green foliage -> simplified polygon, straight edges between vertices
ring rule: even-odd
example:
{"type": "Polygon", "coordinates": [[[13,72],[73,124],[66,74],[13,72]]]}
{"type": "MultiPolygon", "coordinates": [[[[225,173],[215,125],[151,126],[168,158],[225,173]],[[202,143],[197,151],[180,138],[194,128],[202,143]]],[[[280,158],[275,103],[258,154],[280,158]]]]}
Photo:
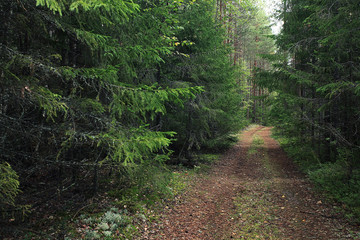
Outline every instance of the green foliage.
{"type": "MultiPolygon", "coordinates": [[[[108,177],[107,172],[118,171],[125,176],[121,176],[132,183],[122,188],[131,187],[141,182],[141,194],[158,190],[157,186],[165,190],[166,174],[150,174],[160,169],[171,153],[170,148],[175,136],[174,129],[162,129],[163,117],[173,108],[183,109],[188,101],[193,101],[205,88],[197,84],[190,84],[179,86],[161,83],[162,74],[158,64],[164,63],[165,58],[177,54],[174,50],[176,29],[180,29],[178,17],[175,11],[179,6],[175,4],[125,1],[38,1],[6,2],[0,2],[1,11],[5,24],[1,31],[7,33],[0,38],[0,92],[0,130],[2,134],[0,141],[1,158],[12,165],[14,170],[2,173],[4,179],[14,180],[6,184],[24,182],[24,193],[27,194],[40,183],[50,187],[42,190],[47,196],[58,195],[84,184],[91,189],[96,193],[99,182],[108,177]]],[[[13,204],[18,191],[17,186],[3,184],[1,192],[3,200],[13,204]]],[[[185,40],[179,43],[183,46],[191,46],[191,42],[185,40]]]]}
{"type": "MultiPolygon", "coordinates": [[[[127,183],[128,189],[124,189],[120,197],[121,199],[120,201],[122,205],[126,205],[130,207],[136,204],[140,204],[145,203],[150,205],[154,203],[162,198],[167,196],[170,194],[170,190],[168,186],[172,178],[172,175],[169,170],[164,167],[158,165],[152,164],[145,164],[138,166],[133,166],[127,169],[129,176],[127,183]]],[[[135,210],[138,206],[134,206],[135,210]]]]}
{"type": "Polygon", "coordinates": [[[61,0],[36,0],[36,6],[45,6],[49,9],[54,13],[60,13],[58,14],[62,15],[62,11],[63,11],[65,7],[63,1],[61,0]]]}
{"type": "MultiPolygon", "coordinates": [[[[4,22],[0,36],[0,133],[0,156],[3,162],[8,162],[12,167],[1,175],[12,180],[11,184],[22,184],[24,194],[36,194],[30,200],[41,205],[36,189],[40,189],[51,201],[75,194],[93,195],[105,188],[102,184],[106,182],[118,182],[120,187],[114,192],[119,194],[119,201],[128,202],[141,197],[153,201],[170,193],[180,191],[182,184],[176,181],[169,190],[170,174],[164,167],[174,151],[178,156],[191,159],[192,153],[201,149],[215,150],[225,148],[235,141],[233,134],[246,124],[245,117],[247,104],[245,100],[246,84],[241,80],[250,74],[245,68],[232,65],[229,56],[231,49],[225,44],[226,32],[219,24],[215,16],[215,1],[152,1],[94,0],[24,0],[20,1],[0,1],[0,7],[4,22]]],[[[1,192],[3,199],[14,205],[19,185],[5,185],[1,192]]],[[[94,226],[103,230],[99,233],[88,231],[88,238],[107,238],[112,230],[107,229],[106,223],[94,226]]]]}
{"type": "Polygon", "coordinates": [[[50,120],[55,121],[55,116],[56,118],[58,113],[67,113],[68,106],[63,102],[61,100],[61,96],[58,94],[52,92],[48,89],[43,87],[39,87],[39,88],[35,90],[34,94],[37,100],[40,107],[44,110],[44,114],[47,118],[47,120],[52,119],[50,120]]]}
{"type": "Polygon", "coordinates": [[[0,163],[0,210],[3,218],[7,218],[12,217],[14,220],[18,218],[20,219],[24,219],[24,216],[30,212],[30,205],[21,205],[16,203],[16,196],[21,193],[20,186],[19,177],[15,171],[12,168],[9,163],[5,162],[0,163]]]}
{"type": "Polygon", "coordinates": [[[204,143],[203,144],[204,148],[211,152],[217,153],[218,152],[222,152],[228,149],[232,146],[238,142],[238,138],[236,136],[232,135],[226,135],[224,136],[218,136],[220,137],[210,139],[204,143]]]}
{"type": "Polygon", "coordinates": [[[120,210],[117,208],[111,208],[100,216],[94,216],[80,215],[78,224],[82,227],[79,228],[81,234],[85,234],[85,239],[112,239],[120,234],[124,236],[129,236],[134,235],[136,231],[132,224],[132,218],[128,214],[127,210],[120,210]]]}
{"type": "Polygon", "coordinates": [[[360,217],[360,211],[359,213],[360,205],[360,168],[356,160],[357,152],[352,152],[347,149],[339,149],[339,155],[337,161],[333,163],[327,163],[319,165],[318,169],[310,171],[309,175],[312,180],[320,186],[322,190],[325,190],[329,197],[334,199],[345,204],[349,208],[353,211],[353,214],[349,214],[359,219],[360,217]]]}
{"type": "Polygon", "coordinates": [[[337,201],[343,204],[348,212],[348,216],[358,220],[360,216],[359,212],[360,206],[359,196],[360,188],[360,167],[357,161],[358,151],[351,151],[345,148],[338,149],[339,154],[335,162],[329,162],[321,163],[321,161],[310,144],[304,144],[296,138],[283,137],[278,130],[275,136],[289,156],[289,157],[295,161],[302,171],[307,173],[310,178],[322,192],[326,194],[329,198],[337,201]]]}
{"type": "MultiPolygon", "coordinates": [[[[184,173],[180,171],[180,172],[175,171],[172,173],[172,177],[168,185],[168,187],[171,193],[171,197],[177,196],[188,188],[188,184],[184,179],[184,173]]],[[[187,174],[186,172],[185,174],[187,174]]]]}
{"type": "Polygon", "coordinates": [[[104,107],[100,102],[93,99],[88,98],[84,98],[78,100],[80,106],[79,106],[82,111],[87,112],[93,112],[99,114],[101,114],[105,112],[106,111],[104,107]]]}
{"type": "Polygon", "coordinates": [[[264,141],[260,136],[256,135],[254,135],[253,140],[248,152],[249,155],[256,154],[258,152],[259,148],[263,147],[264,141]]]}
{"type": "MultiPolygon", "coordinates": [[[[98,144],[109,149],[111,154],[103,161],[109,161],[109,160],[121,163],[125,166],[131,164],[138,162],[142,162],[150,156],[152,156],[151,153],[163,150],[170,145],[171,141],[168,137],[174,136],[174,132],[155,132],[147,130],[145,127],[141,127],[127,130],[119,131],[120,127],[116,128],[110,129],[108,133],[102,134],[96,138],[99,138],[98,144]]],[[[165,158],[157,157],[153,156],[153,161],[158,160],[159,162],[163,162],[165,158]]]]}
{"type": "Polygon", "coordinates": [[[276,220],[276,212],[278,207],[274,205],[271,195],[268,190],[274,188],[268,180],[266,180],[260,184],[255,184],[254,182],[250,181],[243,185],[244,189],[238,195],[234,201],[237,213],[234,219],[240,215],[241,220],[238,221],[238,225],[235,229],[233,233],[238,239],[244,238],[253,239],[280,239],[282,238],[280,230],[276,224],[268,224],[276,220]]]}
{"type": "Polygon", "coordinates": [[[179,22],[181,26],[176,33],[176,38],[179,43],[193,43],[191,44],[175,44],[175,51],[184,53],[166,57],[166,65],[161,65],[164,78],[169,80],[163,84],[178,86],[204,86],[205,93],[200,94],[194,99],[184,104],[184,109],[176,108],[171,109],[165,117],[164,128],[177,131],[177,140],[173,145],[179,159],[185,164],[192,161],[192,154],[201,149],[214,150],[223,149],[229,147],[233,141],[231,135],[238,131],[245,123],[244,95],[245,86],[238,83],[244,79],[237,79],[237,72],[240,76],[243,70],[233,66],[228,57],[230,49],[223,44],[226,36],[224,30],[217,25],[217,20],[213,14],[214,7],[213,2],[200,1],[195,4],[190,3],[190,7],[186,8],[179,12],[179,22]]]}
{"type": "Polygon", "coordinates": [[[14,206],[15,204],[15,199],[16,195],[20,192],[19,187],[20,184],[18,180],[18,176],[8,163],[5,162],[0,164],[0,210],[4,210],[6,205],[14,206]]]}
{"type": "Polygon", "coordinates": [[[358,24],[360,11],[358,4],[353,1],[313,1],[285,0],[279,16],[284,22],[283,30],[276,38],[278,51],[275,56],[266,56],[274,62],[274,68],[268,72],[260,71],[257,78],[257,84],[272,91],[269,98],[270,108],[268,112],[268,119],[281,130],[281,135],[286,138],[289,153],[303,169],[310,172],[311,178],[316,182],[335,199],[355,209],[358,204],[357,195],[352,191],[358,191],[358,150],[360,143],[356,133],[359,126],[359,97],[356,84],[359,80],[359,63],[353,60],[359,57],[358,47],[359,33],[354,30],[354,26],[358,24]]]}
{"type": "Polygon", "coordinates": [[[129,14],[131,14],[139,10],[139,6],[131,1],[124,1],[120,0],[112,1],[88,0],[86,1],[80,0],[75,0],[77,1],[72,1],[72,2],[69,8],[70,11],[75,11],[77,14],[81,8],[86,12],[88,11],[95,10],[101,11],[102,10],[108,14],[110,16],[116,18],[122,17],[126,19],[127,20],[129,20],[129,14]]]}
{"type": "Polygon", "coordinates": [[[306,144],[302,142],[298,138],[294,137],[293,138],[289,137],[285,137],[286,135],[281,131],[277,129],[273,132],[273,136],[278,140],[282,148],[286,151],[288,155],[297,165],[303,172],[308,172],[317,169],[320,163],[320,160],[317,155],[311,144],[306,144]]]}

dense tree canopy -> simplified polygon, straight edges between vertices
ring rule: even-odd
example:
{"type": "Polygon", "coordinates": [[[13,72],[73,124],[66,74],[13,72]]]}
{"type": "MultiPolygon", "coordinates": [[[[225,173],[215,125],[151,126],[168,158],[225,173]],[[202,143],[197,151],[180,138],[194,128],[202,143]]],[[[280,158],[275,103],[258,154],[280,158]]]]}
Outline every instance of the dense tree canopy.
{"type": "Polygon", "coordinates": [[[333,193],[333,197],[359,210],[360,171],[359,154],[360,141],[358,132],[359,126],[359,105],[360,101],[359,88],[359,58],[360,50],[359,19],[360,7],[358,1],[325,1],[285,0],[279,17],[285,22],[281,34],[277,37],[278,53],[274,56],[266,56],[274,60],[274,70],[260,73],[257,80],[258,84],[272,91],[269,115],[275,125],[282,129],[282,133],[290,137],[292,146],[298,146],[297,151],[308,152],[300,161],[302,165],[308,165],[307,169],[311,172],[310,176],[327,190],[333,193]]]}
{"type": "MultiPolygon", "coordinates": [[[[121,188],[134,184],[130,173],[155,168],[170,163],[192,165],[192,160],[198,151],[213,151],[227,148],[235,139],[234,134],[247,123],[248,108],[252,101],[250,96],[251,73],[257,52],[253,54],[254,43],[261,44],[257,37],[268,23],[252,14],[260,12],[254,1],[245,2],[193,0],[169,1],[39,0],[5,1],[0,2],[1,33],[0,38],[0,182],[0,211],[7,213],[36,208],[50,200],[79,192],[92,193],[98,192],[99,179],[105,180],[109,176],[119,178],[121,188]],[[24,196],[31,196],[30,202],[20,198],[16,204],[15,199],[21,188],[24,196]],[[246,31],[255,34],[246,38],[246,31]]],[[[259,45],[255,48],[267,48],[259,45]]]]}
{"type": "Polygon", "coordinates": [[[358,132],[360,127],[360,65],[360,6],[357,0],[283,0],[277,16],[284,24],[280,34],[272,37],[268,16],[264,13],[262,1],[198,0],[157,0],[153,1],[125,0],[1,0],[0,5],[0,185],[0,211],[6,221],[14,214],[22,215],[40,208],[51,201],[73,198],[84,199],[103,191],[115,188],[125,198],[131,187],[135,188],[137,197],[158,191],[170,172],[166,168],[171,165],[194,167],[202,154],[224,150],[236,141],[236,133],[250,122],[274,125],[285,140],[290,153],[319,185],[360,215],[360,140],[358,132]]]}

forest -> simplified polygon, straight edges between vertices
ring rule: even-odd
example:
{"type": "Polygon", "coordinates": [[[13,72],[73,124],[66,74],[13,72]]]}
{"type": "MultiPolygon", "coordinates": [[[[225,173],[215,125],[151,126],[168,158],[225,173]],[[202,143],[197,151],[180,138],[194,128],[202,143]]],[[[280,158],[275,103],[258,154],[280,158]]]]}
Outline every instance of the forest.
{"type": "Polygon", "coordinates": [[[253,0],[232,1],[224,0],[1,0],[0,5],[0,185],[0,238],[17,239],[80,239],[80,235],[86,239],[135,239],[137,229],[134,222],[152,218],[151,206],[175,197],[185,187],[180,177],[190,171],[194,172],[236,144],[239,132],[251,124],[274,126],[273,134],[293,161],[330,200],[339,203],[346,216],[356,222],[360,220],[360,140],[358,131],[360,126],[360,3],[356,0],[281,0],[271,18],[283,22],[281,33],[274,35],[271,30],[272,21],[265,11],[265,2],[253,0]],[[76,222],[91,221],[85,217],[87,211],[116,220],[117,225],[98,224],[98,232],[88,230],[83,236],[72,229],[76,222]]]}

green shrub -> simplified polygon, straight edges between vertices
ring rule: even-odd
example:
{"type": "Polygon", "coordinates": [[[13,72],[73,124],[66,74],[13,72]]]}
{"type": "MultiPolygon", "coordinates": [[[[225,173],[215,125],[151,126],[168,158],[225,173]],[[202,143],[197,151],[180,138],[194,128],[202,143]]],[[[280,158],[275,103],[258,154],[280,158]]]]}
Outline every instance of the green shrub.
{"type": "Polygon", "coordinates": [[[205,149],[212,152],[220,152],[224,151],[228,149],[238,141],[238,140],[237,136],[233,135],[228,135],[224,136],[221,136],[217,138],[213,139],[210,139],[204,143],[204,149],[205,149]]]}
{"type": "Polygon", "coordinates": [[[287,137],[275,132],[273,136],[278,140],[288,155],[300,168],[304,172],[308,173],[309,178],[316,184],[320,191],[324,191],[327,196],[332,199],[347,206],[351,213],[347,214],[351,217],[356,217],[360,222],[360,164],[358,163],[359,155],[358,151],[345,148],[341,148],[337,149],[337,156],[335,162],[328,162],[322,163],[312,147],[310,143],[305,143],[294,137],[287,137]]]}
{"type": "Polygon", "coordinates": [[[353,169],[349,175],[349,170],[346,165],[343,161],[338,161],[334,163],[328,163],[324,164],[318,169],[309,173],[310,179],[314,181],[321,189],[325,190],[328,196],[344,204],[351,209],[353,213],[349,216],[354,216],[360,219],[360,169],[353,169]]]}
{"type": "Polygon", "coordinates": [[[320,161],[318,157],[316,156],[315,151],[312,147],[311,144],[302,142],[298,139],[295,137],[286,137],[278,132],[274,131],[272,136],[278,141],[287,154],[297,165],[303,172],[308,172],[316,169],[319,167],[320,161]]]}
{"type": "Polygon", "coordinates": [[[316,170],[312,171],[309,172],[309,176],[311,180],[312,180],[319,185],[325,190],[332,193],[335,198],[339,199],[343,194],[344,196],[344,192],[349,191],[348,186],[345,181],[346,179],[346,170],[342,164],[338,162],[334,163],[328,163],[322,164],[320,168],[316,170]]]}

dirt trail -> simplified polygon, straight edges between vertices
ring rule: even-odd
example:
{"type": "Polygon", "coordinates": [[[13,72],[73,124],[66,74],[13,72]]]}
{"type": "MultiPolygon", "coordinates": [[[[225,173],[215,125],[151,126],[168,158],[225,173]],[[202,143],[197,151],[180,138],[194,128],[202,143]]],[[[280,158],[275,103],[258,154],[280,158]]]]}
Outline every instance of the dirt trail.
{"type": "Polygon", "coordinates": [[[224,155],[219,163],[213,167],[208,175],[199,177],[190,189],[184,193],[176,204],[165,208],[158,222],[153,224],[150,230],[140,239],[168,239],[175,240],[186,239],[190,240],[199,239],[209,240],[230,239],[355,239],[348,225],[338,216],[332,212],[332,207],[324,204],[322,200],[315,196],[311,191],[311,186],[305,179],[303,175],[299,173],[275,140],[270,137],[270,128],[258,126],[245,131],[241,136],[241,141],[224,155]]]}

